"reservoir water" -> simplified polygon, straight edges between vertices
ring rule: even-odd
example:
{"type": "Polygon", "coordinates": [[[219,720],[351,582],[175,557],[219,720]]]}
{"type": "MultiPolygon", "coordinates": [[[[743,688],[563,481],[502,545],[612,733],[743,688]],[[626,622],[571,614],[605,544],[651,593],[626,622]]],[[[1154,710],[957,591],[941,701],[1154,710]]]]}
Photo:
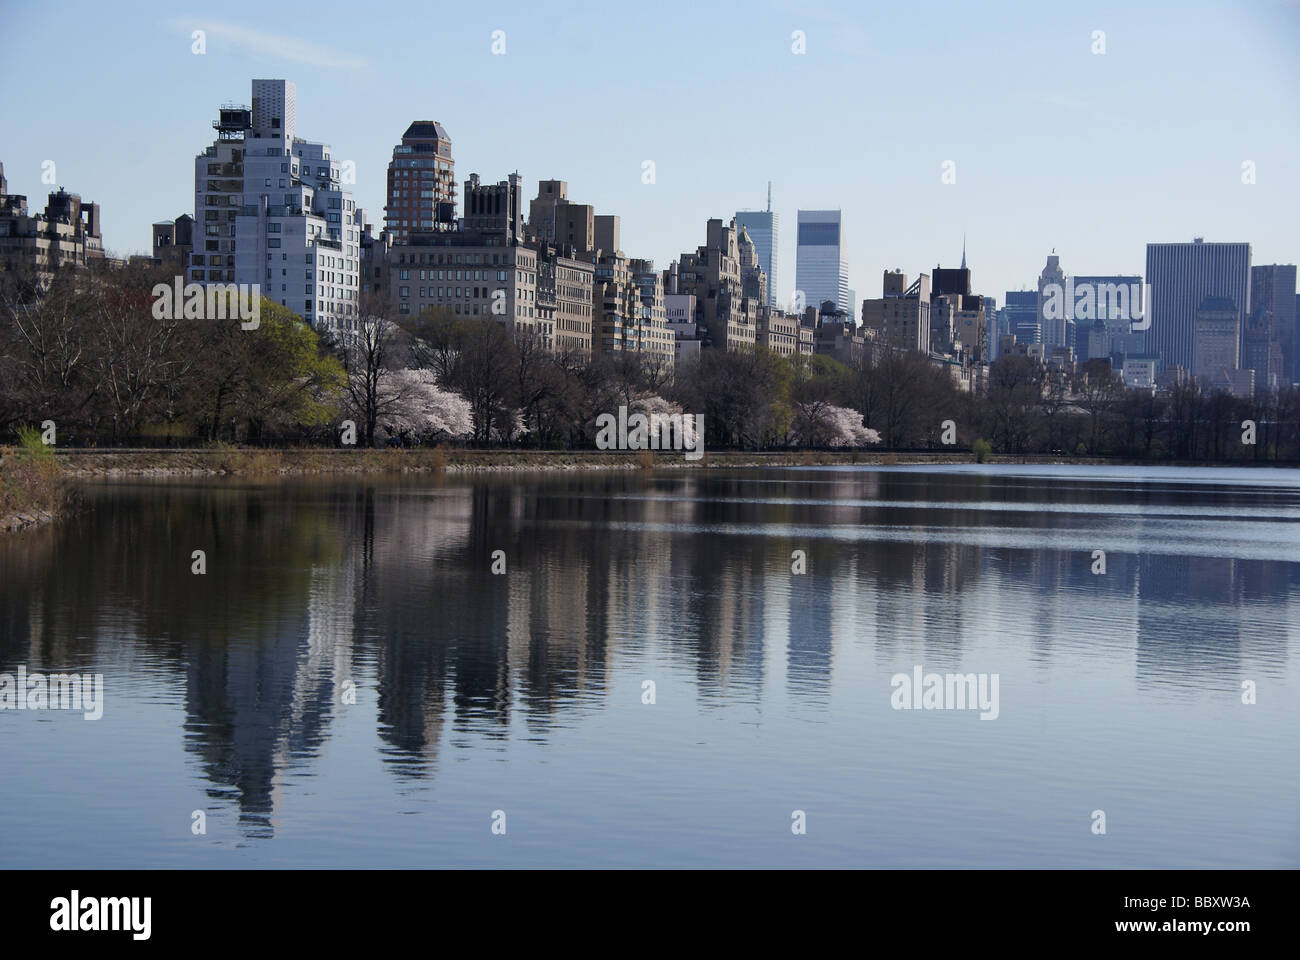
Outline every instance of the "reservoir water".
{"type": "Polygon", "coordinates": [[[0,709],[0,867],[488,866],[993,867],[1300,867],[1300,473],[1292,470],[983,466],[488,474],[396,479],[118,481],[87,484],[77,513],[49,528],[0,538],[0,676],[67,674],[103,675],[102,717],[68,709],[0,709]],[[996,677],[996,712],[940,702],[898,710],[897,676],[996,677]]]}

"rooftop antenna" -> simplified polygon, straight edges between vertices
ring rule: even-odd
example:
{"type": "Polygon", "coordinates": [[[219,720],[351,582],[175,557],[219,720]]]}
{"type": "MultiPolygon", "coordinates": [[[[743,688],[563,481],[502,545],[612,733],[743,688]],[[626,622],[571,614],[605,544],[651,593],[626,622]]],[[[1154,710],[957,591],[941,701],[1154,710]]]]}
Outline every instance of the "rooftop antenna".
{"type": "Polygon", "coordinates": [[[772,208],[772,204],[771,193],[772,182],[770,180],[768,183],[767,198],[767,212],[771,212],[772,208]]]}

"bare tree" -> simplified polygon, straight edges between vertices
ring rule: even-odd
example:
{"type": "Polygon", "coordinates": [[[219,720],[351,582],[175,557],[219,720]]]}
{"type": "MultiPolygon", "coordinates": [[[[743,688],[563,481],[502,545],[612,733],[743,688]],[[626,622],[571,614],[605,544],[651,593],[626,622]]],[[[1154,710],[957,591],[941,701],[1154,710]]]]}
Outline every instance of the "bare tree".
{"type": "Polygon", "coordinates": [[[344,331],[336,341],[338,355],[347,374],[345,399],[348,407],[358,420],[361,446],[373,446],[378,422],[387,409],[404,401],[403,381],[393,376],[395,347],[399,330],[393,319],[394,310],[391,301],[381,292],[368,292],[362,296],[354,330],[344,331]]]}

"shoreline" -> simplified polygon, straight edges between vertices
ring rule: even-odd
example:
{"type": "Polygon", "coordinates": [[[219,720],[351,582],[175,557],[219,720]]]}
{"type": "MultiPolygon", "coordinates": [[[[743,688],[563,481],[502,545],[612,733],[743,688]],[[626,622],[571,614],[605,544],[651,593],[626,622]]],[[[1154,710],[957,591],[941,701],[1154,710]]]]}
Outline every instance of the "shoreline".
{"type": "MultiPolygon", "coordinates": [[[[225,450],[59,450],[61,473],[64,478],[203,476],[300,476],[320,474],[461,473],[551,472],[577,470],[664,470],[786,466],[973,464],[977,460],[970,452],[901,454],[860,451],[803,451],[760,453],[737,451],[707,452],[700,460],[688,461],[680,453],[579,451],[493,450],[430,448],[363,450],[327,448],[297,448],[275,449],[242,448],[225,450]]],[[[992,456],[986,457],[986,463],[1102,463],[1082,458],[992,456]]]]}
{"type": "MultiPolygon", "coordinates": [[[[630,471],[829,466],[1038,465],[1182,467],[1283,467],[1296,465],[1273,462],[1189,463],[1174,461],[1153,462],[1092,457],[989,454],[980,461],[970,450],[950,453],[898,453],[857,450],[840,451],[708,452],[700,460],[686,461],[680,452],[633,452],[466,449],[441,447],[433,448],[348,449],[334,448],[255,448],[111,449],[77,448],[56,450],[59,483],[104,479],[214,477],[265,479],[333,475],[429,475],[503,473],[544,473],[609,470],[630,471]]],[[[58,518],[61,512],[31,503],[0,517],[0,533],[19,532],[43,526],[58,518]]]]}

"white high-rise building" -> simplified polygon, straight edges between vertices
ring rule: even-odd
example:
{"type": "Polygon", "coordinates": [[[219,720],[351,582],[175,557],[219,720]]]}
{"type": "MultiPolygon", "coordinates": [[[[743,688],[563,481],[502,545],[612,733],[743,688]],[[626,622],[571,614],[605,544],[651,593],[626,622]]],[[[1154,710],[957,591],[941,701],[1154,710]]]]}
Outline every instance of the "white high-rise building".
{"type": "Polygon", "coordinates": [[[219,138],[195,160],[195,239],[187,278],[194,281],[258,284],[263,296],[292,310],[318,330],[341,333],[356,329],[359,291],[360,224],[352,194],[342,188],[340,164],[331,156],[329,145],[296,138],[296,87],[290,80],[252,80],[252,107],[224,105],[214,126],[219,138]]]}
{"type": "Polygon", "coordinates": [[[796,294],[802,293],[804,305],[819,308],[824,301],[831,301],[848,314],[850,308],[846,262],[843,258],[843,236],[840,210],[799,210],[797,224],[796,294]]]}

